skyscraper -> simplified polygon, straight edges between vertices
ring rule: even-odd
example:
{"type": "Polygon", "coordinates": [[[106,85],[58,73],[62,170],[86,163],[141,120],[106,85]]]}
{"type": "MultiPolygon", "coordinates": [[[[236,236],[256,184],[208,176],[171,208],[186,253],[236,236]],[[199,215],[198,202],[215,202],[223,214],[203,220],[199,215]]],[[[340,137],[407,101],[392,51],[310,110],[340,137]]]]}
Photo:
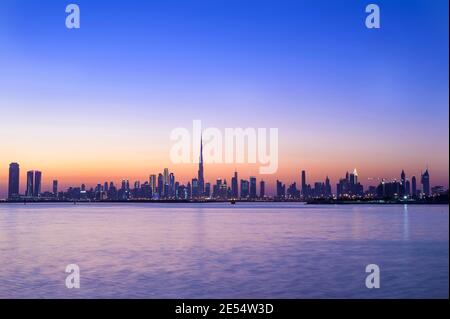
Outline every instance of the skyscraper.
{"type": "Polygon", "coordinates": [[[301,175],[301,190],[303,197],[307,197],[307,193],[306,178],[306,171],[304,170],[302,170],[301,175]]]}
{"type": "Polygon", "coordinates": [[[265,196],[265,184],[264,180],[261,180],[260,183],[260,197],[262,200],[265,196]]]}
{"type": "Polygon", "coordinates": [[[175,178],[173,173],[170,173],[169,176],[169,196],[172,197],[175,195],[175,178]]]}
{"type": "Polygon", "coordinates": [[[276,183],[276,187],[277,197],[280,199],[285,198],[286,191],[285,190],[285,183],[284,185],[281,181],[277,180],[276,183]]]}
{"type": "Polygon", "coordinates": [[[203,196],[204,194],[205,189],[204,188],[204,179],[203,162],[203,158],[202,141],[202,137],[201,135],[200,155],[199,161],[198,176],[198,192],[199,196],[203,196]]]}
{"type": "Polygon", "coordinates": [[[249,182],[246,180],[241,180],[240,185],[241,183],[240,188],[241,193],[240,195],[241,199],[243,199],[248,198],[249,194],[249,182]]]}
{"type": "Polygon", "coordinates": [[[414,175],[411,180],[412,194],[412,195],[414,198],[417,194],[417,189],[416,178],[414,175]]]}
{"type": "Polygon", "coordinates": [[[28,171],[27,174],[27,180],[26,191],[25,195],[28,197],[33,197],[34,187],[34,171],[28,171]]]}
{"type": "Polygon", "coordinates": [[[323,194],[327,197],[330,197],[332,194],[330,180],[328,176],[326,176],[325,185],[325,194],[323,194]]]}
{"type": "Polygon", "coordinates": [[[34,190],[33,195],[36,197],[40,196],[41,192],[41,188],[42,174],[40,171],[35,171],[34,173],[35,177],[34,186],[34,190]]]}
{"type": "Polygon", "coordinates": [[[211,194],[211,184],[209,183],[205,183],[205,189],[204,196],[208,198],[209,198],[211,194]]]}
{"type": "Polygon", "coordinates": [[[238,188],[238,173],[235,171],[231,181],[231,192],[232,198],[237,199],[239,197],[238,188]]]}
{"type": "Polygon", "coordinates": [[[192,181],[192,198],[198,198],[199,194],[199,182],[197,178],[193,178],[192,181]]]}
{"type": "Polygon", "coordinates": [[[422,174],[421,180],[422,186],[422,190],[425,195],[426,196],[430,196],[430,183],[428,169],[426,169],[425,173],[422,174]]]}
{"type": "MultiPolygon", "coordinates": [[[[53,195],[56,197],[58,193],[58,182],[57,180],[53,180],[53,195]]],[[[107,183],[104,184],[107,186],[107,183]]]]}
{"type": "Polygon", "coordinates": [[[169,185],[169,170],[168,168],[164,168],[163,175],[163,186],[162,193],[163,197],[168,197],[169,185]]]}
{"type": "Polygon", "coordinates": [[[357,184],[358,177],[357,172],[355,167],[354,172],[349,174],[349,181],[351,186],[353,186],[357,184]]]}
{"type": "Polygon", "coordinates": [[[153,196],[156,192],[156,175],[152,174],[149,179],[151,191],[153,196]]]}
{"type": "Polygon", "coordinates": [[[157,191],[159,198],[161,198],[163,194],[164,183],[163,176],[160,172],[158,175],[157,184],[157,191]]]}
{"type": "Polygon", "coordinates": [[[20,171],[19,164],[17,163],[11,163],[9,167],[9,174],[8,195],[8,199],[18,198],[19,196],[19,189],[20,171]]]}
{"type": "Polygon", "coordinates": [[[401,174],[400,178],[401,177],[400,181],[401,185],[400,195],[401,193],[401,195],[405,195],[406,193],[406,178],[404,170],[402,170],[401,174]]]}
{"type": "Polygon", "coordinates": [[[354,168],[354,170],[352,174],[350,175],[353,175],[354,184],[358,184],[358,174],[356,168],[354,168]]]}
{"type": "Polygon", "coordinates": [[[256,186],[256,177],[250,177],[250,196],[248,196],[252,199],[254,199],[257,197],[256,193],[257,195],[256,186]]]}

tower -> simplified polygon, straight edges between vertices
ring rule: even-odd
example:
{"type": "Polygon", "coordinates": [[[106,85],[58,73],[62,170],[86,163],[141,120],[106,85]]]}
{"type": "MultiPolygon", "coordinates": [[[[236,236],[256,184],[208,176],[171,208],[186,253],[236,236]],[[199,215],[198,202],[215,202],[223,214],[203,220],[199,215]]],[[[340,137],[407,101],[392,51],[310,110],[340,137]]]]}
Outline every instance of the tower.
{"type": "Polygon", "coordinates": [[[304,170],[302,170],[301,175],[301,187],[302,195],[305,197],[307,197],[306,180],[306,171],[304,170]]]}
{"type": "Polygon", "coordinates": [[[8,199],[17,198],[19,195],[19,181],[20,171],[19,164],[17,163],[11,163],[9,167],[9,174],[8,195],[8,199]]]}
{"type": "Polygon", "coordinates": [[[425,195],[426,196],[430,196],[430,183],[428,169],[426,169],[425,173],[422,174],[421,182],[422,184],[422,190],[425,195]]]}
{"type": "Polygon", "coordinates": [[[401,175],[401,188],[400,193],[401,195],[405,195],[406,193],[406,181],[405,174],[404,170],[402,170],[401,175]]]}
{"type": "Polygon", "coordinates": [[[156,175],[152,174],[151,176],[150,174],[150,179],[149,179],[151,191],[152,193],[152,195],[156,193],[156,182],[157,178],[156,175]]]}
{"type": "Polygon", "coordinates": [[[234,175],[231,180],[231,188],[232,198],[237,199],[239,197],[238,188],[238,174],[235,170],[234,175]]]}
{"type": "Polygon", "coordinates": [[[331,196],[331,187],[330,180],[328,176],[326,176],[325,183],[325,196],[331,196]]]}
{"type": "Polygon", "coordinates": [[[40,196],[41,192],[41,188],[42,174],[40,171],[35,171],[34,174],[35,181],[34,182],[34,191],[33,193],[35,197],[36,197],[40,196]]]}
{"type": "MultiPolygon", "coordinates": [[[[58,182],[57,180],[53,180],[53,185],[52,189],[53,191],[53,195],[56,197],[58,194],[58,182]]],[[[107,183],[105,183],[106,189],[107,192],[107,183]]]]}
{"type": "Polygon", "coordinates": [[[350,174],[350,179],[352,184],[353,183],[354,185],[358,184],[358,174],[356,168],[354,169],[352,174],[350,174]]]}
{"type": "Polygon", "coordinates": [[[203,196],[204,194],[204,180],[203,161],[203,150],[202,137],[201,135],[200,152],[199,164],[198,173],[198,190],[199,196],[203,196]]]}
{"type": "Polygon", "coordinates": [[[250,188],[249,190],[250,192],[250,198],[255,199],[257,197],[256,193],[257,195],[256,186],[256,177],[250,177],[250,186],[249,184],[250,188]]]}
{"type": "Polygon", "coordinates": [[[264,180],[261,180],[260,183],[260,197],[262,200],[265,196],[265,184],[264,180]]]}
{"type": "Polygon", "coordinates": [[[25,195],[28,197],[33,197],[34,185],[34,171],[28,171],[27,174],[27,180],[26,191],[25,195]]]}
{"type": "Polygon", "coordinates": [[[417,194],[417,191],[416,178],[414,175],[411,180],[411,182],[412,186],[411,184],[412,189],[411,192],[412,190],[412,195],[414,198],[417,194]]]}

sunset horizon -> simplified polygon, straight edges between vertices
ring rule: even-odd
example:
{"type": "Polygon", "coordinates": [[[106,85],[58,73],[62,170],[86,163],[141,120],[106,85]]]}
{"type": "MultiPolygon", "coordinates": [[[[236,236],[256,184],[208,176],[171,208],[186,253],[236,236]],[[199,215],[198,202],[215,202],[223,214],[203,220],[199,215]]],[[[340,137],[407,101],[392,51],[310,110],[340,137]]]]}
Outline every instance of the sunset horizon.
{"type": "MultiPolygon", "coordinates": [[[[343,4],[327,1],[325,6],[309,1],[301,2],[287,1],[273,12],[269,2],[261,1],[255,7],[251,1],[226,5],[197,0],[187,4],[156,3],[122,7],[110,4],[106,12],[98,2],[80,1],[86,10],[82,27],[74,32],[57,23],[61,17],[60,6],[27,4],[27,10],[22,10],[21,2],[6,1],[2,5],[9,18],[2,21],[17,20],[0,29],[4,40],[0,45],[2,123],[0,133],[4,137],[0,154],[0,198],[6,195],[9,162],[19,162],[23,172],[34,169],[43,171],[44,187],[50,187],[53,179],[59,180],[61,185],[90,184],[126,179],[143,181],[167,167],[184,182],[196,176],[196,165],[172,164],[169,155],[172,144],[170,132],[180,126],[192,131],[192,120],[202,120],[203,128],[212,127],[222,131],[226,128],[279,128],[278,171],[272,176],[258,176],[274,184],[278,178],[287,184],[298,180],[301,169],[307,170],[311,182],[324,180],[327,175],[335,182],[349,170],[357,168],[365,185],[378,178],[395,179],[402,170],[417,176],[428,167],[434,183],[448,188],[449,137],[448,122],[448,28],[440,28],[449,22],[441,8],[449,6],[443,2],[430,5],[426,12],[399,3],[386,3],[384,27],[376,31],[359,27],[365,14],[356,0],[343,4]],[[333,14],[341,14],[341,19],[321,19],[333,14]],[[423,21],[420,25],[411,24],[408,17],[423,21]],[[273,19],[270,29],[265,22],[270,15],[273,19]],[[121,19],[125,14],[134,18],[125,22],[121,19]],[[213,27],[209,27],[211,18],[217,20],[213,27]],[[427,14],[435,14],[434,20],[427,19],[427,14]],[[208,19],[201,11],[208,10],[208,19]],[[402,11],[395,19],[390,17],[402,11]]],[[[243,178],[259,174],[254,164],[208,164],[204,174],[211,183],[218,178],[229,178],[236,167],[243,178]]]]}

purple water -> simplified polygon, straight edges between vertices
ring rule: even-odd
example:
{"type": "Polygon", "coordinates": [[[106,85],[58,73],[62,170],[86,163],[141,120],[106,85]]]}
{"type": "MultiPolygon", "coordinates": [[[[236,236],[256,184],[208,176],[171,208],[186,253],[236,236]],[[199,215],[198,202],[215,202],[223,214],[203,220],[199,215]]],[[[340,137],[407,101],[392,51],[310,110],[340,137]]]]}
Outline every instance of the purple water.
{"type": "Polygon", "coordinates": [[[449,206],[355,205],[319,206],[286,203],[250,204],[235,204],[210,204],[0,204],[0,298],[270,298],[449,298],[449,206]],[[381,269],[380,289],[367,289],[365,283],[367,264],[377,264],[381,269]],[[65,268],[69,263],[80,266],[81,289],[67,289],[65,268]]]}

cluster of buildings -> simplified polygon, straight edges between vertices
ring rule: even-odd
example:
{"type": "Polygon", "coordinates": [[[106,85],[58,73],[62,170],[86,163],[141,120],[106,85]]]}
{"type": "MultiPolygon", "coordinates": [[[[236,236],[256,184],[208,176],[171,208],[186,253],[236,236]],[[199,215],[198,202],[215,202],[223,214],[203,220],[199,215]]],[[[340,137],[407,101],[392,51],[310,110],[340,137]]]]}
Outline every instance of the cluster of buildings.
{"type": "Polygon", "coordinates": [[[429,173],[427,168],[424,173],[422,173],[420,182],[422,186],[422,190],[417,188],[417,180],[415,176],[412,176],[411,181],[408,180],[404,171],[401,172],[399,181],[394,180],[390,182],[382,181],[376,189],[376,193],[377,197],[384,198],[392,198],[396,197],[405,198],[418,198],[423,196],[428,197],[433,194],[443,193],[443,186],[438,186],[432,190],[430,187],[430,178],[429,173]]]}
{"type": "Polygon", "coordinates": [[[383,199],[417,199],[445,193],[443,186],[430,187],[430,177],[427,169],[421,176],[420,182],[423,188],[417,188],[417,181],[415,175],[409,180],[403,170],[400,175],[400,180],[388,181],[382,180],[378,186],[370,186],[365,192],[363,186],[358,180],[358,174],[356,169],[351,173],[346,173],[344,178],[340,179],[336,185],[336,191],[334,195],[328,175],[323,182],[317,182],[312,185],[306,183],[306,170],[301,171],[300,179],[301,183],[299,189],[295,182],[287,186],[277,179],[275,196],[269,197],[266,193],[266,182],[262,179],[257,184],[257,177],[239,180],[237,171],[231,178],[229,185],[226,179],[217,179],[214,184],[205,181],[204,177],[203,156],[201,142],[200,158],[197,176],[185,184],[176,181],[174,173],[165,168],[162,173],[150,175],[148,180],[142,183],[138,180],[131,186],[129,180],[122,180],[121,185],[116,185],[112,182],[104,182],[88,189],[84,183],[79,187],[70,187],[65,191],[58,191],[58,180],[53,181],[52,191],[41,192],[42,176],[42,171],[28,171],[25,193],[21,195],[19,186],[20,176],[20,168],[18,163],[11,163],[9,169],[8,201],[45,200],[73,201],[78,200],[101,201],[156,200],[266,200],[270,199],[279,200],[344,199],[378,198],[383,199]]]}

